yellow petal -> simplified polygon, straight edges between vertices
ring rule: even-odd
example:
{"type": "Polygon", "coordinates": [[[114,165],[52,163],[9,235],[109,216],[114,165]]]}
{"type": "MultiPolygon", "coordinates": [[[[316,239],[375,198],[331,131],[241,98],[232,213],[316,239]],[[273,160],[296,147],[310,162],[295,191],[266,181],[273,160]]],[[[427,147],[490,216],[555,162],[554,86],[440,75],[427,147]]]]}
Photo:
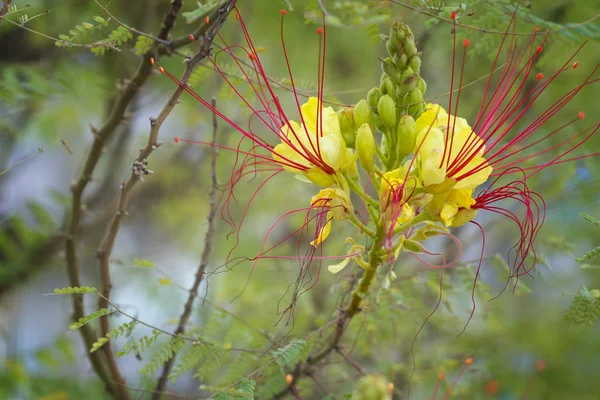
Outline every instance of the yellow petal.
{"type": "Polygon", "coordinates": [[[440,211],[440,216],[445,225],[448,227],[452,225],[452,221],[455,215],[456,215],[458,211],[458,207],[456,204],[452,203],[446,203],[442,208],[441,213],[440,211]]]}
{"type": "Polygon", "coordinates": [[[346,267],[351,260],[351,258],[349,257],[345,257],[340,263],[329,265],[327,268],[330,273],[335,274],[336,274],[346,267]]]}
{"type": "Polygon", "coordinates": [[[334,185],[336,182],[334,176],[326,173],[318,168],[312,168],[304,172],[307,179],[321,187],[328,187],[334,185]]]}
{"type": "Polygon", "coordinates": [[[329,235],[331,231],[332,222],[328,212],[327,217],[328,221],[320,230],[318,235],[315,240],[311,241],[310,244],[314,247],[316,247],[324,241],[329,235]]]}

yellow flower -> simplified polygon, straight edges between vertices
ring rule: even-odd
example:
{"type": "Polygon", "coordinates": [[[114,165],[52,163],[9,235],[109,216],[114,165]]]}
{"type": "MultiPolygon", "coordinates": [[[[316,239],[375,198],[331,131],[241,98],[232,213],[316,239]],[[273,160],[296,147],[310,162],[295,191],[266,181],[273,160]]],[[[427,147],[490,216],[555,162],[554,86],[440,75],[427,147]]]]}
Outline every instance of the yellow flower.
{"type": "MultiPolygon", "coordinates": [[[[440,212],[440,216],[446,227],[455,226],[459,226],[454,223],[460,221],[454,221],[460,209],[469,209],[476,203],[472,196],[473,189],[454,189],[449,192],[440,212]]],[[[462,225],[469,221],[465,221],[460,225],[462,225]]]]}
{"type": "Polygon", "coordinates": [[[414,209],[408,204],[408,194],[414,190],[415,182],[412,180],[405,184],[406,172],[405,168],[400,168],[387,172],[382,177],[379,192],[381,208],[391,214],[396,215],[396,224],[403,224],[410,221],[415,215],[414,209]],[[397,208],[402,203],[402,209],[397,208]]]}
{"type": "Polygon", "coordinates": [[[349,218],[353,215],[354,211],[349,195],[345,191],[338,188],[329,188],[320,190],[318,194],[314,196],[311,201],[311,206],[314,208],[318,208],[321,213],[324,209],[328,209],[326,216],[326,223],[321,228],[315,240],[311,241],[311,245],[316,247],[328,237],[331,231],[332,224],[332,220],[344,220],[349,218]]]}
{"type": "Polygon", "coordinates": [[[416,152],[416,164],[419,176],[424,186],[441,184],[448,178],[459,178],[453,188],[458,189],[473,189],[487,181],[492,169],[483,157],[485,146],[482,140],[471,128],[465,119],[450,117],[450,126],[448,131],[448,113],[440,106],[436,104],[429,104],[426,110],[416,121],[418,133],[414,151],[416,152]],[[451,138],[447,138],[448,132],[452,132],[454,128],[454,133],[451,138]],[[466,176],[462,176],[470,172],[474,172],[466,176]],[[448,172],[448,165],[452,170],[448,172]],[[451,171],[452,177],[447,175],[451,171]],[[446,149],[446,140],[449,145],[446,149]]]}
{"type": "Polygon", "coordinates": [[[307,179],[316,184],[323,187],[328,187],[337,183],[337,175],[341,170],[352,167],[356,160],[353,151],[347,148],[344,140],[341,134],[339,122],[337,115],[331,107],[323,107],[316,97],[311,97],[306,103],[301,106],[302,124],[291,120],[286,123],[281,129],[282,142],[273,149],[273,158],[282,165],[284,169],[292,173],[301,174],[307,179]]]}

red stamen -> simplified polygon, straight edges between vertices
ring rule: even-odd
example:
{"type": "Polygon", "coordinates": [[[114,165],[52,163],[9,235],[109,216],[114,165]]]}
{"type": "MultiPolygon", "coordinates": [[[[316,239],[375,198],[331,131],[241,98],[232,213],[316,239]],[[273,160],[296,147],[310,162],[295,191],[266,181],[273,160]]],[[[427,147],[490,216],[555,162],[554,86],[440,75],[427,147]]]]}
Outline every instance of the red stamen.
{"type": "Polygon", "coordinates": [[[152,56],[149,60],[150,64],[153,65],[155,64],[155,61],[153,57],[152,56]]]}
{"type": "Polygon", "coordinates": [[[175,136],[174,138],[174,142],[177,143],[179,143],[180,140],[178,136],[175,136]]]}
{"type": "Polygon", "coordinates": [[[195,41],[196,39],[193,34],[190,34],[189,37],[190,41],[195,41]]]}
{"type": "Polygon", "coordinates": [[[280,12],[281,15],[287,15],[287,11],[283,9],[281,9],[280,12]]]}
{"type": "Polygon", "coordinates": [[[543,50],[543,46],[540,45],[540,47],[539,45],[536,51],[537,54],[540,54],[543,50]]]}
{"type": "Polygon", "coordinates": [[[540,29],[537,25],[533,30],[533,31],[537,33],[540,29]]]}
{"type": "Polygon", "coordinates": [[[490,379],[486,384],[486,393],[492,395],[496,394],[499,390],[499,385],[497,381],[493,379],[490,379]]]}
{"type": "Polygon", "coordinates": [[[544,78],[544,74],[542,73],[538,73],[536,76],[536,80],[539,81],[543,79],[544,78]]]}
{"type": "Polygon", "coordinates": [[[585,115],[583,111],[582,111],[578,113],[578,118],[580,119],[584,119],[585,117],[585,115]]]}
{"type": "Polygon", "coordinates": [[[457,16],[457,12],[455,11],[453,11],[450,16],[451,19],[454,20],[455,20],[457,16]]]}
{"type": "Polygon", "coordinates": [[[205,24],[209,24],[210,20],[209,16],[206,16],[204,20],[205,24]]]}
{"type": "Polygon", "coordinates": [[[540,372],[545,370],[546,368],[546,362],[543,360],[537,360],[535,363],[534,367],[536,371],[540,372]]]}
{"type": "Polygon", "coordinates": [[[572,66],[573,69],[576,69],[578,67],[579,63],[578,61],[575,61],[572,66]]]}
{"type": "Polygon", "coordinates": [[[324,32],[324,28],[323,27],[319,27],[316,31],[317,34],[320,35],[324,32]]]}
{"type": "Polygon", "coordinates": [[[468,39],[464,39],[463,43],[465,48],[469,48],[471,44],[469,40],[468,39]]]}
{"type": "Polygon", "coordinates": [[[159,66],[159,70],[161,74],[165,74],[165,71],[163,67],[161,66],[159,66]]]}

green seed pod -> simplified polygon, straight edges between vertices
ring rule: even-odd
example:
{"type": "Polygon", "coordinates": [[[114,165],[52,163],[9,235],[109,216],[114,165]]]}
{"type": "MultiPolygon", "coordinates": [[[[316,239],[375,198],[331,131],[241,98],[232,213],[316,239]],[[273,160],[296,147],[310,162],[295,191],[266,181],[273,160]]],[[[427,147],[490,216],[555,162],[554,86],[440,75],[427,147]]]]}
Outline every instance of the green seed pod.
{"type": "Polygon", "coordinates": [[[367,100],[368,104],[372,110],[376,109],[380,98],[381,98],[382,94],[380,89],[375,87],[370,90],[367,95],[367,100]]]}
{"type": "Polygon", "coordinates": [[[386,57],[382,62],[382,68],[383,72],[391,78],[393,82],[397,84],[401,84],[402,80],[402,73],[393,61],[391,57],[386,57]]]}
{"type": "Polygon", "coordinates": [[[392,80],[389,77],[385,76],[380,85],[380,91],[382,95],[389,95],[393,97],[395,96],[396,91],[396,87],[392,80]]]}
{"type": "Polygon", "coordinates": [[[365,123],[359,127],[356,133],[356,149],[359,161],[361,165],[364,169],[370,173],[374,167],[375,146],[374,137],[372,131],[369,124],[365,123]]]}
{"type": "Polygon", "coordinates": [[[355,134],[356,130],[354,122],[353,107],[345,107],[337,112],[340,128],[341,133],[347,147],[354,148],[355,142],[355,134]]]}
{"type": "Polygon", "coordinates": [[[382,122],[389,130],[393,130],[395,126],[396,120],[396,108],[394,99],[389,95],[386,94],[381,97],[378,104],[377,110],[382,122]]]}
{"type": "Polygon", "coordinates": [[[418,82],[417,80],[416,87],[422,92],[420,93],[425,94],[427,87],[426,81],[421,77],[419,77],[418,82]]]}
{"type": "Polygon", "coordinates": [[[420,71],[421,63],[421,59],[419,55],[416,54],[410,58],[408,62],[408,66],[414,71],[418,73],[420,71]]]}
{"type": "Polygon", "coordinates": [[[355,105],[353,112],[354,118],[355,126],[359,127],[364,124],[368,124],[372,127],[372,114],[371,109],[367,101],[363,99],[355,105]]]}
{"type": "Polygon", "coordinates": [[[418,134],[417,130],[417,126],[415,121],[413,117],[409,115],[405,115],[400,119],[397,130],[397,151],[398,159],[402,159],[414,151],[416,139],[418,134]]]}

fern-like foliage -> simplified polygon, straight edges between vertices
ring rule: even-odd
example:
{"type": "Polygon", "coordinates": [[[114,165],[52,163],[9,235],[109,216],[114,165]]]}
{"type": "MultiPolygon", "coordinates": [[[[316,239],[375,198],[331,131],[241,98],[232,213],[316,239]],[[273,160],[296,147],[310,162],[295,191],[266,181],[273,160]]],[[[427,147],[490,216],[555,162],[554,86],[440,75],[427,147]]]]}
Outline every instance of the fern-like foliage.
{"type": "Polygon", "coordinates": [[[54,294],[75,294],[94,293],[98,293],[98,291],[95,287],[83,286],[81,287],[72,287],[60,288],[54,289],[54,294]]]}
{"type": "Polygon", "coordinates": [[[99,16],[94,16],[93,19],[94,23],[84,22],[75,26],[75,28],[69,30],[68,34],[62,34],[58,35],[59,40],[54,43],[58,47],[64,47],[68,46],[73,43],[77,40],[92,32],[100,30],[107,27],[109,21],[99,16]]]}
{"type": "Polygon", "coordinates": [[[115,339],[121,336],[126,336],[130,335],[132,331],[136,324],[135,320],[125,323],[118,327],[111,329],[108,334],[104,337],[99,338],[92,346],[89,352],[94,352],[100,348],[112,339],[115,339]]]}
{"type": "Polygon", "coordinates": [[[127,42],[133,38],[133,34],[127,29],[122,26],[118,26],[115,30],[111,31],[108,37],[98,42],[100,44],[90,49],[96,55],[103,55],[106,51],[107,48],[113,48],[122,45],[127,42]]]}
{"type": "Polygon", "coordinates": [[[176,337],[171,339],[161,350],[154,354],[149,363],[148,363],[139,371],[144,375],[149,375],[153,374],[168,360],[173,357],[182,349],[185,344],[185,340],[181,338],[176,337]]]}
{"type": "MultiPolygon", "coordinates": [[[[576,258],[576,262],[581,263],[588,262],[594,259],[600,255],[600,246],[595,248],[576,258]]],[[[596,225],[600,227],[600,221],[593,217],[584,213],[578,213],[583,218],[596,225]]]]}
{"type": "Polygon", "coordinates": [[[575,296],[564,317],[564,320],[572,324],[592,326],[600,316],[600,299],[598,296],[598,290],[592,291],[588,290],[584,285],[575,296]]]}
{"type": "Polygon", "coordinates": [[[137,56],[142,55],[146,53],[151,49],[154,44],[154,40],[146,36],[139,35],[137,39],[134,47],[135,53],[137,56]]]}
{"type": "Polygon", "coordinates": [[[74,324],[69,325],[69,329],[74,330],[78,329],[90,322],[96,319],[109,314],[113,313],[115,311],[104,308],[101,308],[96,311],[79,319],[78,321],[73,323],[74,324]]]}
{"type": "Polygon", "coordinates": [[[137,341],[131,341],[124,346],[122,350],[116,353],[117,357],[121,357],[129,354],[132,352],[137,356],[142,353],[157,341],[162,332],[155,330],[154,329],[151,336],[146,335],[141,338],[137,341]]]}
{"type": "Polygon", "coordinates": [[[293,339],[290,343],[283,347],[272,352],[275,360],[284,375],[286,368],[294,367],[298,362],[304,362],[308,357],[310,349],[310,345],[306,340],[300,339],[293,339]]]}
{"type": "Polygon", "coordinates": [[[193,344],[188,348],[181,351],[183,354],[179,362],[173,369],[169,376],[173,383],[182,375],[195,368],[206,356],[213,348],[210,344],[197,342],[193,344]]]}
{"type": "Polygon", "coordinates": [[[220,392],[216,394],[214,398],[218,400],[232,400],[236,399],[253,400],[254,398],[256,383],[253,379],[243,378],[238,385],[231,389],[226,392],[220,392]]]}

